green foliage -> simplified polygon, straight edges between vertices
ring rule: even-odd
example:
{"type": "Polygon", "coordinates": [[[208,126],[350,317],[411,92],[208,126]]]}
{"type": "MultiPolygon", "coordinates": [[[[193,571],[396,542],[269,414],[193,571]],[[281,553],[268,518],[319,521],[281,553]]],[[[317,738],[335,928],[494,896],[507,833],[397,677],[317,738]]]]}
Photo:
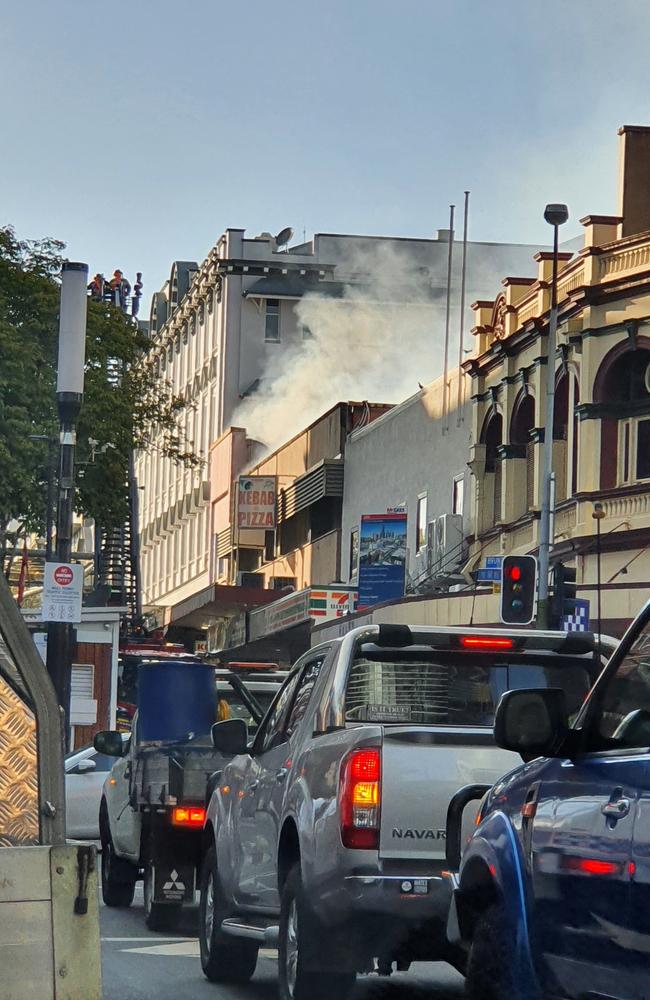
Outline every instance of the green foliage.
{"type": "MultiPolygon", "coordinates": [[[[10,227],[0,228],[0,549],[7,523],[16,517],[33,531],[43,529],[48,441],[29,441],[33,435],[57,436],[58,424],[55,399],[59,293],[58,278],[64,245],[56,240],[19,241],[10,227]]],[[[129,452],[132,447],[150,448],[154,438],[164,454],[179,462],[196,465],[199,461],[193,453],[185,449],[179,429],[179,415],[185,404],[145,361],[150,342],[127,315],[110,305],[88,301],[88,311],[84,400],[78,428],[78,482],[77,509],[91,516],[107,529],[124,522],[127,511],[127,481],[129,452]],[[93,450],[89,438],[99,442],[93,450]]]]}

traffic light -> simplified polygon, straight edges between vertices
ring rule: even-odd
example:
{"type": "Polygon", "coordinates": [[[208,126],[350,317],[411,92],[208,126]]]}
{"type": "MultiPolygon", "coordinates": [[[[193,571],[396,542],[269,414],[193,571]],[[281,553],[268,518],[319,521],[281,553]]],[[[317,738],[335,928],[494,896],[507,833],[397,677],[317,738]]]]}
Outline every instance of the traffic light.
{"type": "Polygon", "coordinates": [[[532,622],[535,611],[537,580],[537,559],[529,554],[520,556],[505,556],[502,565],[502,578],[500,612],[501,621],[506,624],[519,625],[526,625],[532,622]]]}
{"type": "Polygon", "coordinates": [[[551,605],[551,628],[562,630],[564,619],[575,611],[577,591],[576,580],[576,568],[567,566],[561,563],[556,563],[553,568],[553,595],[551,605]]]}

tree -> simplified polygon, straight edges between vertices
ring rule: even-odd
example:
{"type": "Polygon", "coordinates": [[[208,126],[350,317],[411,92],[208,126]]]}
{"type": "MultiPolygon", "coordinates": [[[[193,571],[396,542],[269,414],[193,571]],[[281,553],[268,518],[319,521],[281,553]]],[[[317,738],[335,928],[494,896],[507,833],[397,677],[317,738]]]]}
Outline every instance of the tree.
{"type": "MultiPolygon", "coordinates": [[[[59,295],[58,276],[65,244],[51,239],[20,241],[11,227],[0,228],[0,555],[6,556],[8,523],[17,518],[24,530],[42,531],[44,523],[48,441],[30,439],[36,436],[52,438],[58,431],[55,393],[59,295]]],[[[195,466],[199,461],[182,439],[179,416],[186,404],[145,360],[150,341],[131,318],[114,306],[88,300],[88,310],[84,401],[78,425],[78,459],[77,510],[95,518],[106,530],[125,522],[128,502],[127,480],[129,453],[133,447],[149,448],[157,431],[158,445],[170,459],[195,466]]]]}

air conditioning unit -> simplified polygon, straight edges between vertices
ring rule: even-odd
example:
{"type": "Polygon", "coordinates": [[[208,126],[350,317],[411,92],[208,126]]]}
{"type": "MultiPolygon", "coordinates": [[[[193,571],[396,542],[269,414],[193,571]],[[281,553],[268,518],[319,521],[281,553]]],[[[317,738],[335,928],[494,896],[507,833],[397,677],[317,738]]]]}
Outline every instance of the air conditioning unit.
{"type": "Polygon", "coordinates": [[[462,560],[463,554],[463,539],[462,514],[445,514],[438,517],[432,524],[433,531],[432,560],[431,567],[433,571],[448,573],[458,567],[462,560]]]}
{"type": "Polygon", "coordinates": [[[244,587],[251,589],[264,589],[265,579],[263,575],[257,573],[241,571],[237,575],[237,586],[244,587]]]}

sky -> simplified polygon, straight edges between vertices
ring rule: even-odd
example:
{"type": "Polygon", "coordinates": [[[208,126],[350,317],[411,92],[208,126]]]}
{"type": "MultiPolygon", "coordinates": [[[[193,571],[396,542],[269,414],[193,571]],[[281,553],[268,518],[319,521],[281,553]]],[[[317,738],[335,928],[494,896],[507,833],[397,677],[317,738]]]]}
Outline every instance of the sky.
{"type": "Polygon", "coordinates": [[[566,201],[572,214],[565,236],[577,235],[582,215],[616,212],[617,128],[623,124],[650,124],[650,5],[643,0],[489,0],[289,0],[233,2],[229,0],[115,0],[108,4],[78,0],[26,0],[5,5],[0,23],[0,224],[12,224],[23,239],[50,235],[67,243],[67,255],[109,275],[119,265],[129,277],[142,270],[147,315],[150,294],[167,279],[173,259],[202,260],[226,227],[246,228],[251,235],[292,226],[296,233],[341,232],[425,237],[448,225],[449,203],[461,205],[465,188],[471,190],[470,239],[545,244],[550,236],[541,216],[547,201],[566,201]]]}

